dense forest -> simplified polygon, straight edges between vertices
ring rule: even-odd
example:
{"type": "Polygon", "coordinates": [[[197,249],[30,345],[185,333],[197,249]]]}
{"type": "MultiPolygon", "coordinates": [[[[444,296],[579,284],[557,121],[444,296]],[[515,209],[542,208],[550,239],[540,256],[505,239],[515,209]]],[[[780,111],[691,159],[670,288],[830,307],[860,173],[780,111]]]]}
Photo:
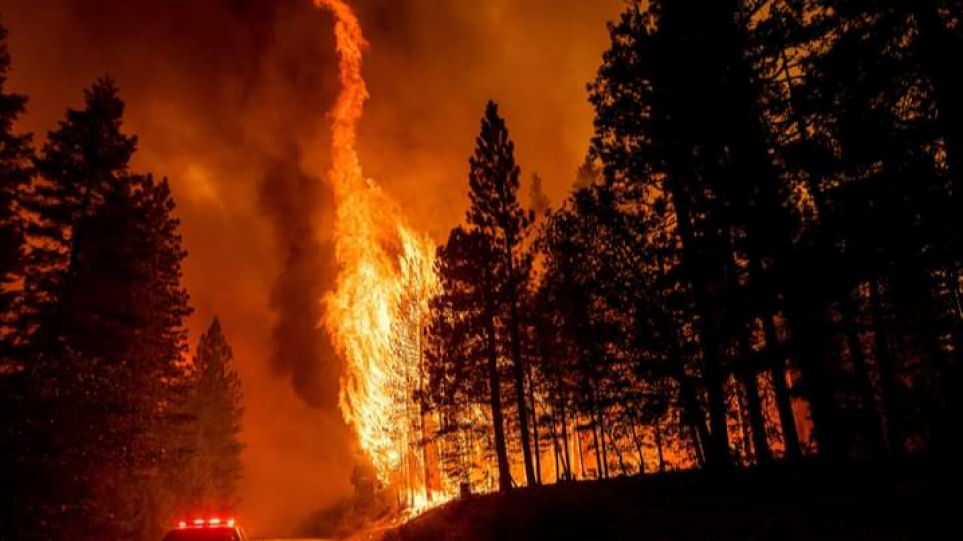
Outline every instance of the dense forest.
{"type": "Polygon", "coordinates": [[[710,472],[777,461],[891,461],[915,453],[947,458],[958,453],[963,329],[961,182],[963,169],[963,89],[952,74],[952,59],[963,53],[963,5],[953,1],[693,0],[634,0],[610,27],[611,43],[588,94],[595,111],[595,135],[570,197],[551,210],[534,175],[526,211],[520,197],[521,175],[506,122],[489,103],[470,163],[470,210],[436,256],[443,292],[432,301],[420,402],[438,418],[420,441],[438,453],[443,470],[435,485],[487,490],[573,479],[600,478],[685,468],[704,468],[710,472]]]}
{"type": "Polygon", "coordinates": [[[0,31],[0,356],[0,540],[107,539],[158,539],[178,513],[191,509],[231,510],[236,501],[236,486],[242,473],[240,459],[241,391],[230,348],[216,319],[200,339],[195,355],[189,359],[185,318],[191,313],[188,296],[180,281],[183,252],[169,182],[129,169],[138,140],[123,131],[124,104],[115,83],[108,77],[97,81],[84,92],[84,107],[70,110],[37,149],[30,134],[17,133],[15,124],[26,108],[27,98],[3,89],[11,64],[3,27],[0,31]]]}

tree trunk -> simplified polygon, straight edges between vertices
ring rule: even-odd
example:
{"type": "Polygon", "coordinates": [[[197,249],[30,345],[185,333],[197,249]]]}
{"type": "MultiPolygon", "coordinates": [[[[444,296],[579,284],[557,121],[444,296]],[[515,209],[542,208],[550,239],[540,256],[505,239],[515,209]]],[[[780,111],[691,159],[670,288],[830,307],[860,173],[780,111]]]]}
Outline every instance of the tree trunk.
{"type": "Polygon", "coordinates": [[[665,473],[665,467],[663,447],[663,438],[661,428],[661,420],[658,420],[655,425],[655,434],[658,454],[659,472],[661,473],[665,473]]]}
{"type": "Polygon", "coordinates": [[[637,433],[635,423],[630,423],[630,427],[634,443],[635,443],[638,454],[639,460],[639,473],[643,476],[646,472],[643,448],[644,449],[643,443],[637,433]]]}
{"type": "Polygon", "coordinates": [[[601,474],[602,478],[609,478],[606,438],[606,426],[603,409],[601,406],[598,388],[596,387],[595,395],[596,397],[596,416],[601,437],[597,442],[601,442],[601,455],[602,461],[601,474]]]}
{"type": "Polygon", "coordinates": [[[563,450],[564,454],[564,466],[565,478],[568,480],[572,480],[573,476],[570,448],[570,443],[568,427],[568,419],[565,406],[565,398],[560,396],[560,411],[562,423],[562,438],[564,442],[564,446],[563,450]]]}
{"type": "MultiPolygon", "coordinates": [[[[683,406],[683,417],[693,432],[693,440],[700,467],[704,467],[706,463],[701,443],[709,441],[709,433],[702,407],[691,381],[686,373],[684,361],[679,346],[679,342],[671,321],[663,321],[664,330],[668,338],[669,360],[670,366],[674,367],[679,383],[679,388],[683,406]]],[[[660,250],[657,255],[660,273],[663,277],[667,275],[663,254],[660,250]]],[[[663,310],[668,304],[660,288],[660,300],[663,310]]],[[[666,241],[664,231],[662,241],[666,241]]]]}
{"type": "MultiPolygon", "coordinates": [[[[774,321],[775,315],[761,313],[763,325],[765,344],[763,350],[767,359],[763,366],[769,367],[773,378],[776,403],[779,416],[783,442],[787,459],[794,462],[802,458],[798,435],[795,424],[795,418],[792,406],[792,400],[786,382],[786,362],[778,355],[779,343],[774,321]]],[[[758,254],[752,254],[749,261],[750,283],[756,283],[763,273],[758,254]]],[[[772,296],[773,292],[766,290],[761,293],[767,296],[772,296]]],[[[771,458],[771,449],[767,453],[766,462],[771,458]]],[[[766,312],[765,307],[760,307],[760,312],[766,312]]]]}
{"type": "MultiPolygon", "coordinates": [[[[802,373],[802,387],[809,402],[814,436],[818,446],[818,453],[823,459],[834,460],[840,458],[839,431],[835,418],[834,391],[829,384],[818,347],[820,319],[819,300],[800,298],[800,284],[812,278],[813,274],[802,269],[795,268],[794,261],[789,261],[790,273],[784,276],[786,283],[797,284],[786,291],[788,305],[787,312],[790,325],[791,342],[802,373]]],[[[820,181],[822,177],[819,170],[809,170],[806,179],[817,217],[822,216],[823,196],[820,181]]],[[[800,138],[806,145],[809,140],[805,119],[799,113],[791,84],[787,82],[789,86],[790,114],[800,138]]],[[[788,80],[790,76],[788,59],[784,50],[781,54],[784,63],[781,72],[788,80]]],[[[783,421],[784,437],[788,434],[784,429],[790,424],[783,421]]],[[[781,420],[785,421],[785,417],[781,413],[781,420]]],[[[773,344],[777,343],[773,334],[773,344]]],[[[795,434],[797,443],[799,434],[795,434]]]]}
{"type": "Polygon", "coordinates": [[[555,482],[558,483],[560,479],[560,457],[561,449],[560,449],[555,417],[553,414],[552,419],[552,438],[554,461],[555,482]]]}
{"type": "MultiPolygon", "coordinates": [[[[426,502],[431,500],[430,479],[430,471],[428,457],[428,439],[425,416],[427,415],[425,401],[419,398],[419,426],[421,434],[420,445],[424,479],[424,490],[426,502]]],[[[419,325],[419,331],[416,340],[419,340],[417,345],[418,361],[418,382],[419,396],[424,396],[424,375],[425,371],[422,354],[423,348],[420,342],[424,325],[419,325]]]]}
{"type": "Polygon", "coordinates": [[[488,354],[488,371],[490,390],[490,405],[491,409],[499,478],[499,491],[503,492],[511,490],[513,484],[511,476],[504,431],[504,423],[500,392],[500,381],[497,363],[497,347],[495,331],[494,310],[494,299],[491,298],[493,290],[490,273],[486,271],[486,315],[488,354]]]}
{"type": "MultiPolygon", "coordinates": [[[[741,309],[731,310],[729,317],[737,318],[736,327],[741,331],[739,339],[740,368],[737,372],[745,390],[746,407],[749,411],[748,419],[755,459],[757,464],[769,464],[772,460],[772,454],[769,449],[769,441],[766,435],[766,420],[762,413],[762,402],[759,398],[759,386],[755,358],[755,353],[752,349],[752,335],[753,319],[749,314],[748,300],[738,300],[741,309]]],[[[735,259],[736,250],[730,237],[729,244],[731,255],[726,258],[729,278],[729,290],[736,294],[741,290],[735,259]]],[[[749,283],[751,288],[754,279],[758,279],[759,273],[755,272],[758,258],[755,253],[749,253],[749,283]]],[[[751,298],[752,292],[746,290],[745,295],[751,298]]],[[[755,293],[765,295],[766,291],[758,291],[755,293]]]]}
{"type": "Polygon", "coordinates": [[[706,467],[713,470],[727,469],[731,464],[726,409],[719,355],[719,342],[712,312],[709,306],[709,296],[707,280],[704,275],[706,263],[698,248],[691,222],[689,204],[680,180],[670,171],[665,182],[669,184],[677,217],[677,225],[682,242],[682,266],[694,291],[699,324],[703,358],[703,371],[708,400],[710,429],[706,443],[706,467]]]}
{"type": "Polygon", "coordinates": [[[508,280],[508,299],[510,306],[510,333],[513,370],[516,400],[518,408],[520,443],[522,447],[527,485],[532,486],[536,484],[536,479],[529,437],[530,429],[528,419],[525,395],[524,375],[525,371],[521,355],[520,334],[520,323],[518,313],[518,297],[513,257],[514,249],[513,239],[509,236],[506,241],[506,252],[508,280]]]}
{"type": "Polygon", "coordinates": [[[843,452],[840,442],[840,433],[835,410],[835,391],[829,380],[824,361],[818,349],[821,339],[818,333],[814,333],[811,325],[803,320],[822,316],[818,312],[807,310],[800,310],[791,312],[790,319],[792,326],[792,341],[799,357],[803,375],[802,385],[806,389],[809,400],[814,433],[820,456],[828,461],[837,461],[842,458],[843,452]]]}
{"type": "MultiPolygon", "coordinates": [[[[769,140],[773,129],[767,122],[760,100],[761,91],[755,66],[750,63],[746,53],[750,46],[745,28],[738,23],[740,6],[739,0],[729,0],[726,9],[732,15],[724,21],[728,26],[727,55],[730,67],[729,82],[733,98],[734,124],[746,126],[735,146],[736,158],[745,177],[756,180],[748,193],[754,194],[755,210],[747,221],[748,233],[754,253],[750,257],[750,262],[758,267],[759,256],[768,254],[781,263],[778,277],[784,286],[793,343],[803,375],[803,386],[809,398],[814,429],[821,455],[835,459],[840,456],[839,432],[835,416],[835,395],[819,350],[821,306],[819,299],[799,298],[807,294],[804,286],[813,276],[797,266],[791,255],[794,251],[790,220],[785,211],[783,198],[778,191],[781,179],[773,167],[769,140]]],[[[783,390],[785,382],[784,366],[780,366],[775,374],[781,421],[787,442],[787,456],[798,457],[798,437],[791,412],[791,400],[783,390]]],[[[821,198],[818,172],[808,171],[807,180],[819,217],[821,198]]],[[[807,138],[804,120],[790,104],[790,120],[795,123],[801,138],[807,138]]],[[[773,348],[778,342],[773,331],[771,339],[767,330],[767,344],[773,348]]],[[[783,60],[782,72],[788,76],[785,50],[780,55],[783,60]]],[[[773,295],[777,292],[765,287],[760,291],[765,295],[773,295]]],[[[789,82],[790,102],[795,101],[789,82]]],[[[817,293],[819,288],[808,288],[811,293],[817,293]]]]}
{"type": "Polygon", "coordinates": [[[603,463],[601,453],[601,448],[598,433],[597,419],[594,413],[590,416],[592,419],[592,433],[595,450],[596,464],[597,468],[596,475],[596,479],[600,479],[604,478],[603,469],[603,463]]]}
{"type": "Polygon", "coordinates": [[[763,321],[766,343],[765,351],[770,355],[776,402],[780,418],[781,432],[787,459],[791,462],[798,462],[802,457],[801,448],[792,405],[792,400],[786,379],[786,362],[777,355],[778,347],[778,338],[773,317],[765,316],[763,321]]]}
{"type": "Polygon", "coordinates": [[[763,465],[771,463],[772,457],[768,442],[765,419],[763,415],[755,367],[754,356],[751,346],[751,330],[747,323],[743,324],[743,335],[740,340],[740,346],[743,366],[740,372],[746,396],[752,440],[757,463],[763,465]]]}
{"type": "Polygon", "coordinates": [[[871,453],[878,458],[884,454],[883,434],[879,418],[875,393],[873,389],[871,378],[863,350],[856,319],[857,315],[853,300],[848,293],[843,295],[840,303],[842,320],[843,325],[854,373],[855,382],[863,410],[862,415],[867,428],[871,453]]]}
{"type": "Polygon", "coordinates": [[[705,454],[700,433],[692,424],[681,421],[680,433],[685,433],[687,430],[690,434],[693,449],[696,456],[697,462],[700,468],[705,468],[706,464],[705,454]]]}
{"type": "Polygon", "coordinates": [[[585,479],[586,477],[583,447],[581,436],[581,432],[578,428],[578,419],[576,416],[576,425],[575,434],[577,446],[578,455],[580,466],[581,479],[585,479]]]}
{"type": "Polygon", "coordinates": [[[752,436],[751,433],[752,431],[749,424],[749,419],[746,413],[747,408],[742,395],[737,395],[737,406],[736,411],[737,421],[742,431],[741,439],[742,455],[742,460],[743,464],[748,464],[754,460],[754,455],[751,440],[752,436]]]}
{"type": "Polygon", "coordinates": [[[536,484],[542,484],[541,463],[541,451],[539,441],[539,434],[534,387],[534,380],[531,367],[529,365],[528,374],[528,381],[529,401],[531,405],[533,440],[534,454],[535,464],[536,484]]]}
{"type": "Polygon", "coordinates": [[[875,279],[870,282],[870,302],[872,314],[874,339],[877,365],[879,370],[882,394],[883,410],[886,419],[887,433],[887,440],[890,452],[897,455],[902,454],[904,437],[901,419],[898,404],[898,394],[893,367],[893,363],[889,348],[882,306],[879,281],[875,279]]]}
{"type": "MultiPolygon", "coordinates": [[[[616,453],[619,464],[620,469],[623,475],[628,475],[625,464],[623,454],[616,440],[614,432],[614,428],[610,425],[608,425],[607,433],[608,437],[612,444],[613,448],[616,453]]],[[[605,434],[603,432],[603,437],[605,434]]]]}

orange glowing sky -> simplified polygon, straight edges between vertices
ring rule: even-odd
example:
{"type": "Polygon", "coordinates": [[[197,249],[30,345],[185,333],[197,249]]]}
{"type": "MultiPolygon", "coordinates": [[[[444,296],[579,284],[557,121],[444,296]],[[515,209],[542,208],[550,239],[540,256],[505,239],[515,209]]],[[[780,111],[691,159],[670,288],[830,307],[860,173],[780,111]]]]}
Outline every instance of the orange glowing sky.
{"type": "MultiPolygon", "coordinates": [[[[188,257],[184,275],[196,312],[190,321],[192,342],[217,313],[233,346],[246,397],[244,516],[256,531],[285,533],[310,512],[350,492],[351,451],[336,408],[311,409],[292,391],[289,382],[269,369],[274,320],[270,294],[284,263],[271,214],[263,208],[264,191],[291,189],[296,183],[273,183],[278,164],[320,184],[328,165],[326,113],[338,90],[331,16],[314,8],[309,0],[5,0],[0,11],[9,30],[14,66],[8,86],[30,96],[29,110],[20,127],[40,135],[53,127],[67,106],[79,106],[83,87],[107,72],[116,78],[128,104],[126,129],[141,136],[135,169],[170,177],[177,200],[188,257]]],[[[507,118],[526,182],[535,171],[545,179],[548,196],[557,204],[569,190],[592,133],[592,116],[584,85],[592,79],[607,41],[606,22],[619,14],[621,0],[356,0],[355,4],[371,45],[364,71],[371,95],[360,129],[359,151],[366,175],[375,178],[401,206],[413,227],[442,241],[463,216],[467,205],[467,165],[486,100],[496,99],[507,118]]],[[[330,194],[315,190],[318,242],[329,241],[332,214],[330,194]]]]}

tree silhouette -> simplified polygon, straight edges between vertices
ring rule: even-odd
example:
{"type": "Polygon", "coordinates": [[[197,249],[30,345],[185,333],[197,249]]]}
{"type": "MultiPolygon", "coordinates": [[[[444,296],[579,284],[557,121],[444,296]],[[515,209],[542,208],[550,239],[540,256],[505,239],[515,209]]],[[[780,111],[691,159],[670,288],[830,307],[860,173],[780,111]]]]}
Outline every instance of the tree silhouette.
{"type": "Polygon", "coordinates": [[[31,214],[23,333],[29,347],[29,363],[24,383],[23,428],[25,450],[20,467],[39,481],[22,496],[23,516],[45,526],[26,534],[25,538],[67,535],[80,539],[159,535],[159,529],[170,520],[161,502],[172,489],[173,462],[182,446],[174,437],[182,423],[173,407],[184,397],[184,375],[179,363],[186,348],[184,321],[190,312],[187,294],[180,285],[181,265],[185,255],[173,216],[174,204],[167,182],[131,173],[127,167],[136,139],[121,133],[123,105],[111,80],[98,81],[88,92],[84,110],[70,110],[58,129],[50,133],[37,162],[39,177],[24,204],[31,214]]]}
{"type": "Polygon", "coordinates": [[[467,216],[472,232],[478,232],[489,245],[493,258],[493,289],[498,294],[500,309],[499,319],[508,332],[520,435],[527,483],[532,486],[536,481],[529,432],[529,418],[526,405],[525,378],[526,369],[522,355],[519,303],[522,288],[527,280],[527,268],[522,244],[527,234],[531,219],[523,210],[517,198],[519,186],[519,169],[514,160],[514,145],[509,136],[505,122],[499,115],[497,105],[488,102],[474,153],[470,160],[470,195],[471,205],[467,216]]]}
{"type": "Polygon", "coordinates": [[[453,434],[458,440],[453,444],[456,464],[448,469],[462,482],[469,482],[473,449],[464,441],[473,439],[472,433],[475,429],[470,416],[471,404],[486,404],[489,410],[500,491],[511,490],[512,482],[505,435],[499,347],[496,333],[497,301],[494,282],[493,257],[485,238],[480,233],[469,233],[461,227],[451,231],[447,244],[438,249],[438,269],[443,292],[432,300],[432,317],[428,332],[427,369],[433,402],[442,415],[442,432],[453,434]]]}
{"type": "Polygon", "coordinates": [[[232,364],[234,354],[223,333],[219,320],[215,317],[208,329],[200,338],[193,360],[192,383],[186,411],[195,418],[193,452],[189,467],[190,479],[194,484],[189,498],[193,509],[208,509],[232,512],[238,502],[237,488],[243,473],[241,456],[244,446],[240,439],[243,413],[243,395],[240,378],[232,364]]]}
{"type": "Polygon", "coordinates": [[[51,132],[36,161],[36,167],[40,177],[33,190],[33,195],[26,203],[27,209],[39,217],[28,229],[32,247],[27,258],[26,319],[34,350],[55,347],[64,315],[62,307],[70,301],[64,299],[66,284],[77,270],[80,254],[78,247],[83,240],[83,220],[93,215],[109,191],[129,177],[128,165],[136,146],[136,137],[126,135],[121,131],[124,106],[113,80],[104,77],[85,92],[85,108],[80,110],[69,109],[59,128],[51,132]]]}
{"type": "MultiPolygon", "coordinates": [[[[0,471],[6,472],[0,482],[8,486],[24,486],[32,473],[22,467],[29,451],[25,439],[24,412],[33,406],[31,396],[25,390],[25,360],[15,351],[22,343],[19,314],[22,301],[22,282],[24,274],[24,235],[25,223],[21,206],[25,191],[33,177],[31,136],[15,132],[15,124],[25,109],[27,97],[6,91],[7,76],[11,67],[11,61],[6,42],[7,33],[0,19],[0,471]]],[[[11,490],[2,490],[0,494],[0,524],[12,526],[0,526],[0,537],[15,537],[18,532],[7,529],[33,518],[21,516],[27,513],[20,502],[20,495],[11,490]]]]}
{"type": "Polygon", "coordinates": [[[5,92],[7,76],[11,67],[11,60],[6,42],[7,32],[0,20],[0,315],[0,370],[12,363],[11,350],[18,338],[15,315],[22,288],[24,257],[24,235],[25,221],[21,205],[25,190],[33,177],[31,134],[18,134],[15,130],[15,124],[25,110],[27,99],[24,95],[5,92]]]}

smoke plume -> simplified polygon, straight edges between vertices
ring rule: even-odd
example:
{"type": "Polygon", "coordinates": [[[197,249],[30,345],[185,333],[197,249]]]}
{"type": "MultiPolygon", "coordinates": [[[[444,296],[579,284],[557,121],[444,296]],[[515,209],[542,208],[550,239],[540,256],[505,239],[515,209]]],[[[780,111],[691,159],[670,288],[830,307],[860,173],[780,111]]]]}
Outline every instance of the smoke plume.
{"type": "Polygon", "coordinates": [[[278,160],[270,167],[260,189],[260,203],[273,228],[282,267],[271,290],[270,306],[278,316],[272,332],[271,367],[275,373],[289,380],[296,394],[311,407],[336,411],[340,362],[323,327],[319,325],[323,317],[320,299],[334,288],[336,277],[331,270],[331,263],[334,259],[333,244],[320,238],[320,216],[323,208],[330,207],[330,190],[322,180],[311,176],[302,170],[298,151],[293,148],[287,157],[278,160]]]}

